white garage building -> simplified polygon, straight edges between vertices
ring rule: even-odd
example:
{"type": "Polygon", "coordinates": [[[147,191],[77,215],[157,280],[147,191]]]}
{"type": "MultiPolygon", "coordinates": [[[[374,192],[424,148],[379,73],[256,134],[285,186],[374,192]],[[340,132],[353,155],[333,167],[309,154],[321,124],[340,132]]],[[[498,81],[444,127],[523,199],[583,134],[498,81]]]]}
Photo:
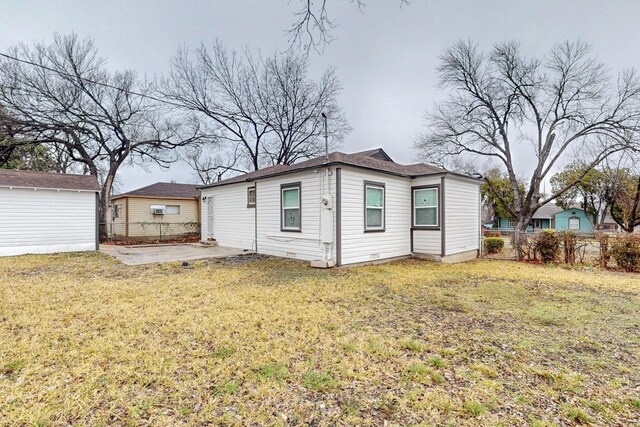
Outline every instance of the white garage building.
{"type": "Polygon", "coordinates": [[[95,176],[48,173],[0,169],[0,256],[7,256],[31,253],[48,253],[96,250],[98,246],[98,238],[97,215],[99,186],[95,176]]]}

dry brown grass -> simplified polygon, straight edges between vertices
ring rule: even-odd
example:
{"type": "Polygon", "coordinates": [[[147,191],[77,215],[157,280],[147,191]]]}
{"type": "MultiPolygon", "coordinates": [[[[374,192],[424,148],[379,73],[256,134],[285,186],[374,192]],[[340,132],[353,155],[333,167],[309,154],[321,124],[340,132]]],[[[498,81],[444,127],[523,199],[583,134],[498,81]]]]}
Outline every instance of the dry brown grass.
{"type": "Polygon", "coordinates": [[[294,425],[303,424],[418,425],[561,425],[572,424],[629,425],[640,422],[640,345],[640,276],[542,267],[506,262],[479,261],[453,266],[407,260],[386,265],[319,271],[293,261],[267,260],[235,265],[202,261],[184,269],[177,264],[126,267],[100,254],[0,257],[0,425],[294,425]]]}

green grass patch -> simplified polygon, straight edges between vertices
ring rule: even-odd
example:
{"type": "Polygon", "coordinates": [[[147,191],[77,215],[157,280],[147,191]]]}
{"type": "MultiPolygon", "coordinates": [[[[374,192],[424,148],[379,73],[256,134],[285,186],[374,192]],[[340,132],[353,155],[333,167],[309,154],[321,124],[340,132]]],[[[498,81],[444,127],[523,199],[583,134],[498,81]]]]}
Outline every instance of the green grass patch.
{"type": "Polygon", "coordinates": [[[303,380],[303,385],[308,389],[316,391],[325,391],[331,389],[337,385],[337,381],[328,372],[322,371],[312,371],[305,374],[303,380]]]}

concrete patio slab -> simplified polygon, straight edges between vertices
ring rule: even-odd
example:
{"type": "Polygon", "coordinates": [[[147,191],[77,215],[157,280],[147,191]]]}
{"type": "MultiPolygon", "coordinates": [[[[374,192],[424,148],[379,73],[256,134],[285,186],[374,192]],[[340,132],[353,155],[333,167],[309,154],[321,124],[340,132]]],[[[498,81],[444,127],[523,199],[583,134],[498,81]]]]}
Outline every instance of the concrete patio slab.
{"type": "Polygon", "coordinates": [[[185,244],[150,245],[138,246],[127,246],[100,244],[100,251],[115,258],[123,263],[127,265],[137,265],[154,263],[169,262],[225,257],[248,253],[240,249],[221,247],[208,246],[195,243],[189,243],[185,244]]]}

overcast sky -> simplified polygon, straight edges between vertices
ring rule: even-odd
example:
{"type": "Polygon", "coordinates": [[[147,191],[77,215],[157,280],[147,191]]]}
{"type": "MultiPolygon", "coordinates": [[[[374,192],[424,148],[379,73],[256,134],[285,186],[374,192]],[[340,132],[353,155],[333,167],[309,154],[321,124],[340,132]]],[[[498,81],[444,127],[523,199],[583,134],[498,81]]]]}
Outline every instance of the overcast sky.
{"type": "MultiPolygon", "coordinates": [[[[437,89],[435,71],[440,53],[460,38],[477,41],[484,48],[490,48],[493,43],[508,40],[518,40],[529,55],[544,55],[555,42],[579,38],[592,44],[595,53],[615,71],[628,67],[640,67],[639,29],[640,1],[618,0],[614,2],[577,0],[483,1],[441,1],[411,0],[410,5],[399,7],[400,0],[368,0],[362,14],[348,0],[328,0],[329,13],[340,26],[333,31],[334,40],[322,54],[312,54],[312,74],[319,75],[329,66],[334,66],[344,87],[340,102],[353,129],[341,149],[347,152],[382,146],[397,162],[415,162],[417,156],[411,147],[417,136],[424,129],[423,116],[443,94],[437,89]]],[[[230,48],[240,49],[246,46],[269,54],[289,47],[284,31],[293,21],[292,13],[298,7],[298,0],[160,1],[129,0],[91,1],[0,0],[0,47],[3,51],[17,42],[49,41],[54,32],[66,33],[73,32],[92,38],[113,69],[133,69],[147,76],[167,72],[169,59],[181,45],[210,44],[217,38],[230,48]]],[[[177,165],[165,172],[151,166],[147,172],[138,167],[128,167],[119,175],[120,191],[125,191],[159,181],[196,182],[194,174],[185,165],[177,165]]]]}

